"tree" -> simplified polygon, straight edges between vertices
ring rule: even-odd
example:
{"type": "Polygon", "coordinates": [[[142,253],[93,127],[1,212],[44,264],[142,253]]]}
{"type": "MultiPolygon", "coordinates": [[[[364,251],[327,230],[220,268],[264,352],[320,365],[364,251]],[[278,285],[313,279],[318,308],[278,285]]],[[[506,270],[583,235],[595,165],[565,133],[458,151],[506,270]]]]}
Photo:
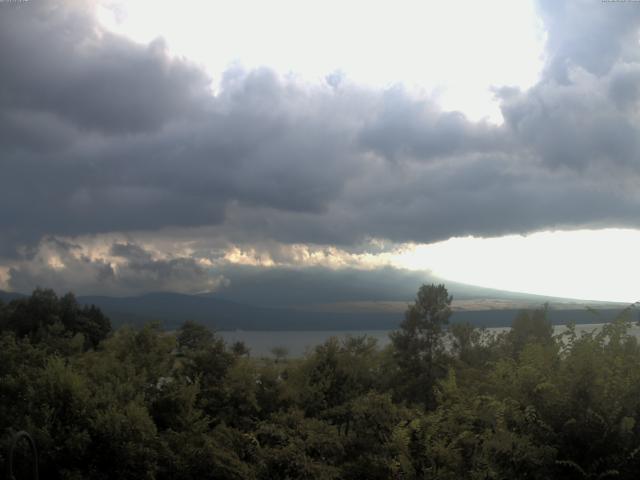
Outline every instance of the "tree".
{"type": "Polygon", "coordinates": [[[250,348],[246,345],[247,344],[243,341],[238,340],[238,341],[233,342],[230,347],[233,354],[238,357],[242,357],[244,356],[249,357],[250,355],[250,348]]]}
{"type": "Polygon", "coordinates": [[[278,363],[283,361],[289,355],[289,351],[287,347],[281,346],[274,346],[270,351],[275,358],[275,362],[278,363]]]}
{"type": "Polygon", "coordinates": [[[215,339],[215,335],[205,326],[189,320],[183,323],[179,330],[177,338],[178,346],[182,353],[186,351],[193,351],[205,349],[213,343],[215,339]]]}
{"type": "Polygon", "coordinates": [[[526,311],[521,311],[514,320],[510,331],[507,336],[507,340],[511,346],[513,355],[519,354],[526,344],[533,343],[544,345],[551,345],[553,342],[553,326],[547,317],[548,309],[547,303],[543,307],[532,312],[526,311]]]}
{"type": "Polygon", "coordinates": [[[448,324],[451,313],[450,307],[452,299],[444,285],[421,285],[414,304],[409,306],[405,314],[405,318],[399,329],[390,335],[394,349],[394,355],[400,371],[398,388],[405,399],[414,402],[422,402],[428,407],[432,407],[434,403],[433,387],[436,379],[444,374],[445,368],[438,363],[444,351],[443,339],[444,333],[443,327],[448,324]]]}
{"type": "Polygon", "coordinates": [[[99,308],[93,305],[89,306],[81,306],[73,294],[69,293],[59,298],[53,290],[38,288],[28,297],[13,300],[3,308],[0,314],[0,329],[13,331],[18,337],[27,337],[33,342],[46,342],[51,349],[62,352],[66,341],[76,336],[80,347],[86,349],[95,348],[111,333],[111,324],[109,318],[105,316],[99,308]]]}

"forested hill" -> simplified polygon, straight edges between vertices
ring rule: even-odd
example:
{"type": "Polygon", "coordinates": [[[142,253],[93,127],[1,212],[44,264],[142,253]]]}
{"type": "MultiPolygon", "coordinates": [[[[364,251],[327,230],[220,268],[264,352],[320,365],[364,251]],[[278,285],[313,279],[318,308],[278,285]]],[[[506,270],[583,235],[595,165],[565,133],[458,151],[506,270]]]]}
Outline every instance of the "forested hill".
{"type": "MultiPolygon", "coordinates": [[[[450,325],[451,298],[443,285],[423,285],[386,347],[380,348],[371,336],[331,338],[298,359],[274,350],[273,357],[254,357],[243,342],[228,343],[203,325],[186,321],[174,332],[163,331],[157,324],[114,329],[99,308],[80,305],[71,293],[60,297],[50,290],[36,290],[31,296],[0,305],[0,470],[7,471],[9,446],[17,431],[28,431],[37,444],[41,479],[271,480],[420,480],[529,479],[533,480],[603,478],[636,479],[640,466],[640,343],[630,330],[636,308],[628,308],[619,318],[597,330],[581,333],[570,327],[556,336],[545,309],[519,313],[508,332],[482,331],[465,324],[450,325]]],[[[15,478],[30,478],[30,464],[21,449],[14,466],[15,478]]]]}

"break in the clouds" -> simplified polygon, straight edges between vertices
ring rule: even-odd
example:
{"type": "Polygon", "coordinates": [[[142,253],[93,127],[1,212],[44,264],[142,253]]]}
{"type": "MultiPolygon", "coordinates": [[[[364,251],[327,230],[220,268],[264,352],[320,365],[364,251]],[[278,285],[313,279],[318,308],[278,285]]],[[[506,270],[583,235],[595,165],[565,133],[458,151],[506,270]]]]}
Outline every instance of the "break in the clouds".
{"type": "MultiPolygon", "coordinates": [[[[106,30],[97,22],[93,3],[33,1],[0,5],[0,256],[5,259],[6,283],[18,290],[38,284],[93,285],[92,291],[211,290],[224,281],[189,255],[158,259],[133,244],[114,243],[101,261],[72,253],[76,247],[61,243],[52,254],[50,239],[115,233],[153,236],[158,245],[167,237],[194,236],[193,242],[231,244],[327,245],[353,251],[372,239],[394,243],[427,243],[465,235],[490,236],[563,228],[640,226],[640,142],[638,113],[640,69],[638,41],[640,10],[637,4],[611,4],[598,1],[539,2],[539,11],[547,31],[546,63],[537,84],[525,90],[495,82],[495,92],[505,122],[472,121],[459,112],[442,110],[434,97],[418,96],[400,84],[384,89],[362,86],[343,75],[331,75],[322,83],[310,83],[263,68],[248,70],[232,66],[216,81],[189,59],[173,56],[161,39],[143,45],[106,30]],[[121,272],[113,272],[113,258],[120,258],[121,272]]],[[[414,60],[429,64],[429,57],[414,60]]]]}

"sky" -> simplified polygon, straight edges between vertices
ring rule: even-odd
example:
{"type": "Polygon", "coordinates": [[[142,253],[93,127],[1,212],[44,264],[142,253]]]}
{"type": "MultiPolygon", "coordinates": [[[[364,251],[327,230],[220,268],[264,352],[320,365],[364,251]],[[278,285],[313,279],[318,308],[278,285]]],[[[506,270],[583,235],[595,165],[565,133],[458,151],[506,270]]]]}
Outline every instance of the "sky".
{"type": "Polygon", "coordinates": [[[638,241],[640,237],[640,3],[593,0],[485,1],[234,1],[206,2],[32,0],[0,3],[0,289],[27,292],[39,285],[82,294],[130,295],[154,291],[223,293],[249,278],[264,279],[277,272],[282,290],[307,279],[314,289],[328,291],[354,280],[380,285],[386,280],[435,278],[499,289],[580,299],[631,302],[640,300],[638,241]]]}

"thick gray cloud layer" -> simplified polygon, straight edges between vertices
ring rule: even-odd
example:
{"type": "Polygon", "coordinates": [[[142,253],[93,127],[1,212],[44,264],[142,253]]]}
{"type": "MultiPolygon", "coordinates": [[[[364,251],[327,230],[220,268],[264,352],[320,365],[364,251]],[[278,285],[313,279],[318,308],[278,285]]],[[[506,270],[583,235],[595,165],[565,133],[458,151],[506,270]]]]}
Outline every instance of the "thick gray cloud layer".
{"type": "MultiPolygon", "coordinates": [[[[26,253],[46,235],[70,236],[105,232],[158,231],[167,227],[209,227],[209,234],[231,241],[336,244],[347,248],[371,237],[398,241],[428,242],[465,234],[490,235],[587,226],[640,226],[640,138],[638,113],[640,69],[638,38],[640,8],[633,4],[540,1],[539,8],[548,30],[547,63],[539,83],[527,91],[504,87],[496,89],[505,121],[502,126],[471,122],[458,112],[443,112],[432,101],[415,99],[400,86],[384,91],[367,90],[342,79],[330,78],[325,85],[305,85],[281,78],[269,70],[228,70],[214,96],[208,76],[184,58],[170,58],[161,40],[144,46],[99,29],[89,6],[33,1],[21,4],[0,3],[0,258],[26,253]]],[[[181,281],[193,287],[202,281],[198,265],[187,263],[155,264],[150,271],[131,246],[119,245],[111,253],[129,258],[130,278],[176,278],[176,271],[186,272],[181,281]]],[[[37,280],[14,268],[10,276],[16,288],[37,280]]]]}

